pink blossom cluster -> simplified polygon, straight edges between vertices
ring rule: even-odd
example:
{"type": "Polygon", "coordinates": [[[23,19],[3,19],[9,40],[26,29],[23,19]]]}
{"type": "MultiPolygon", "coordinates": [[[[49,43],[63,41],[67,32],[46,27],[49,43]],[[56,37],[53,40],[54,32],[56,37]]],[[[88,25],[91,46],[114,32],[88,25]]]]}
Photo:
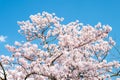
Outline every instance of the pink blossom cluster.
{"type": "Polygon", "coordinates": [[[107,62],[106,57],[109,53],[109,52],[115,44],[115,43],[112,39],[112,37],[108,37],[109,32],[113,29],[108,25],[101,25],[101,23],[99,23],[93,27],[94,26],[88,25],[84,25],[77,20],[78,21],[67,23],[69,24],[64,25],[60,23],[64,19],[62,18],[58,18],[54,13],[52,14],[45,12],[41,14],[31,15],[30,17],[31,21],[25,21],[19,22],[17,23],[21,26],[20,27],[19,33],[23,34],[26,38],[28,42],[17,42],[16,40],[14,46],[6,45],[6,48],[13,54],[10,56],[3,56],[5,55],[0,56],[0,64],[5,68],[1,68],[1,71],[0,75],[1,79],[4,79],[5,77],[9,80],[100,80],[111,79],[111,76],[114,68],[119,68],[120,66],[119,62],[117,61],[107,62]],[[33,42],[36,38],[39,42],[39,44],[37,44],[33,42]],[[6,75],[2,74],[1,73],[6,73],[4,74],[6,75]]]}

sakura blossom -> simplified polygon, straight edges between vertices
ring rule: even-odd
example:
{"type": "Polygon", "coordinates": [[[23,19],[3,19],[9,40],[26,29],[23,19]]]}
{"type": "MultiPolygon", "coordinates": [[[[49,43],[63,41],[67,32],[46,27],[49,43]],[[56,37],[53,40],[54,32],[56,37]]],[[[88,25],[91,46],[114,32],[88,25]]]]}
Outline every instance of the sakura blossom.
{"type": "MultiPolygon", "coordinates": [[[[65,18],[60,18],[55,15],[55,13],[52,14],[45,12],[41,13],[40,15],[40,13],[33,15],[30,16],[30,20],[24,21],[19,21],[18,23],[21,29],[17,31],[24,36],[25,36],[26,40],[25,42],[21,42],[15,41],[14,45],[11,45],[7,44],[6,47],[11,54],[11,56],[7,56],[1,55],[0,58],[0,73],[0,79],[3,80],[111,80],[113,75],[112,73],[114,68],[119,68],[120,66],[119,61],[114,61],[108,62],[106,58],[107,55],[110,54],[109,52],[115,44],[115,42],[112,38],[108,36],[110,31],[113,29],[108,25],[103,25],[99,22],[97,25],[93,26],[89,25],[90,24],[85,25],[77,20],[75,22],[71,22],[67,24],[61,24],[61,23],[64,19],[65,18]],[[39,41],[39,45],[33,41],[35,40],[39,41]]],[[[116,79],[119,80],[119,78],[116,79]]]]}

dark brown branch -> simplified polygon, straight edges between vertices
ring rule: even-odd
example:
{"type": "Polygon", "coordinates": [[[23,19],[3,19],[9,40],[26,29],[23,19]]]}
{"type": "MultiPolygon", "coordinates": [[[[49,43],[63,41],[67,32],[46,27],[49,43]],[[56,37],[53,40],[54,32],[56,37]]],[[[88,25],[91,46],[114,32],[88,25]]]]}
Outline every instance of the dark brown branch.
{"type": "Polygon", "coordinates": [[[75,48],[73,49],[78,48],[85,45],[90,43],[94,41],[97,41],[97,38],[101,37],[102,34],[106,33],[107,34],[109,32],[104,32],[100,34],[95,37],[95,38],[88,41],[82,44],[77,45],[79,46],[73,47],[75,48]]]}
{"type": "Polygon", "coordinates": [[[63,55],[63,53],[62,53],[56,57],[51,61],[50,65],[54,65],[53,64],[57,59],[63,55]]]}
{"type": "Polygon", "coordinates": [[[7,78],[5,70],[1,62],[0,61],[0,65],[3,71],[4,79],[1,80],[7,80],[7,78]]]}
{"type": "Polygon", "coordinates": [[[36,72],[32,72],[32,73],[26,75],[25,79],[23,80],[25,80],[32,75],[37,74],[36,72]]]}
{"type": "Polygon", "coordinates": [[[12,63],[15,65],[19,65],[24,69],[27,74],[28,74],[27,70],[23,65],[19,63],[19,60],[18,63],[12,63]]]}
{"type": "Polygon", "coordinates": [[[4,80],[1,76],[0,79],[0,80],[4,80]]]}
{"type": "Polygon", "coordinates": [[[120,71],[118,71],[118,72],[112,75],[111,76],[111,77],[120,76],[120,71]]]}
{"type": "Polygon", "coordinates": [[[39,74],[35,72],[34,72],[27,74],[24,80],[28,80],[26,79],[32,75],[39,75],[47,77],[51,77],[49,75],[39,74]]]}
{"type": "Polygon", "coordinates": [[[35,61],[35,60],[28,57],[24,56],[24,58],[30,61],[35,61]]]}

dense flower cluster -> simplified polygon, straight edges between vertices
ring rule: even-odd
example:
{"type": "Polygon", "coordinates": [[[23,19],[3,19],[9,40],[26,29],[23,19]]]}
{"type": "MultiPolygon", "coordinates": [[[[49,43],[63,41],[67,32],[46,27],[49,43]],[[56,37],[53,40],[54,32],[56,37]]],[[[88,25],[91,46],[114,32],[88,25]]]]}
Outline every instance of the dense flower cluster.
{"type": "Polygon", "coordinates": [[[101,25],[101,23],[99,23],[94,27],[90,25],[84,25],[78,21],[78,20],[74,22],[69,22],[71,23],[64,25],[59,23],[64,20],[62,19],[64,18],[59,18],[54,14],[50,14],[46,12],[41,13],[43,14],[30,15],[30,21],[26,21],[18,22],[20,26],[20,30],[18,32],[25,36],[27,40],[27,42],[17,42],[16,40],[14,46],[6,45],[6,47],[12,54],[12,56],[6,56],[2,55],[0,58],[1,71],[0,76],[3,80],[6,76],[6,79],[11,80],[49,80],[47,79],[54,80],[98,80],[111,79],[113,68],[119,68],[120,66],[119,61],[107,62],[106,57],[109,53],[109,51],[115,44],[115,43],[110,36],[108,39],[108,33],[112,30],[110,26],[108,25],[101,25]],[[39,39],[39,44],[38,44],[33,43],[29,41],[34,41],[35,39],[39,39]]]}

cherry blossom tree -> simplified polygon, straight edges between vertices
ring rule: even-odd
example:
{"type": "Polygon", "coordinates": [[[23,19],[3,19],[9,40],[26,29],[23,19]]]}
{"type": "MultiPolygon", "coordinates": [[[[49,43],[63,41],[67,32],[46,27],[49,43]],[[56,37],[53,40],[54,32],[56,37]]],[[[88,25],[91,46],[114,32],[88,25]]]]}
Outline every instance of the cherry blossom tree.
{"type": "Polygon", "coordinates": [[[17,31],[24,36],[25,36],[26,40],[26,42],[21,42],[15,41],[14,45],[6,45],[6,48],[11,52],[11,56],[7,56],[1,55],[0,58],[0,79],[3,80],[102,80],[109,79],[109,80],[116,74],[113,74],[114,70],[114,68],[119,68],[120,66],[119,61],[110,61],[106,59],[107,55],[110,54],[109,52],[115,44],[115,43],[112,39],[112,37],[108,37],[109,32],[113,29],[108,25],[101,25],[101,23],[98,23],[98,24],[94,26],[88,25],[84,25],[77,20],[75,22],[71,22],[67,24],[60,24],[63,20],[63,18],[61,18],[57,17],[54,13],[52,14],[45,12],[41,14],[39,13],[35,15],[30,15],[30,19],[31,20],[18,22],[20,28],[21,29],[17,31]]]}

